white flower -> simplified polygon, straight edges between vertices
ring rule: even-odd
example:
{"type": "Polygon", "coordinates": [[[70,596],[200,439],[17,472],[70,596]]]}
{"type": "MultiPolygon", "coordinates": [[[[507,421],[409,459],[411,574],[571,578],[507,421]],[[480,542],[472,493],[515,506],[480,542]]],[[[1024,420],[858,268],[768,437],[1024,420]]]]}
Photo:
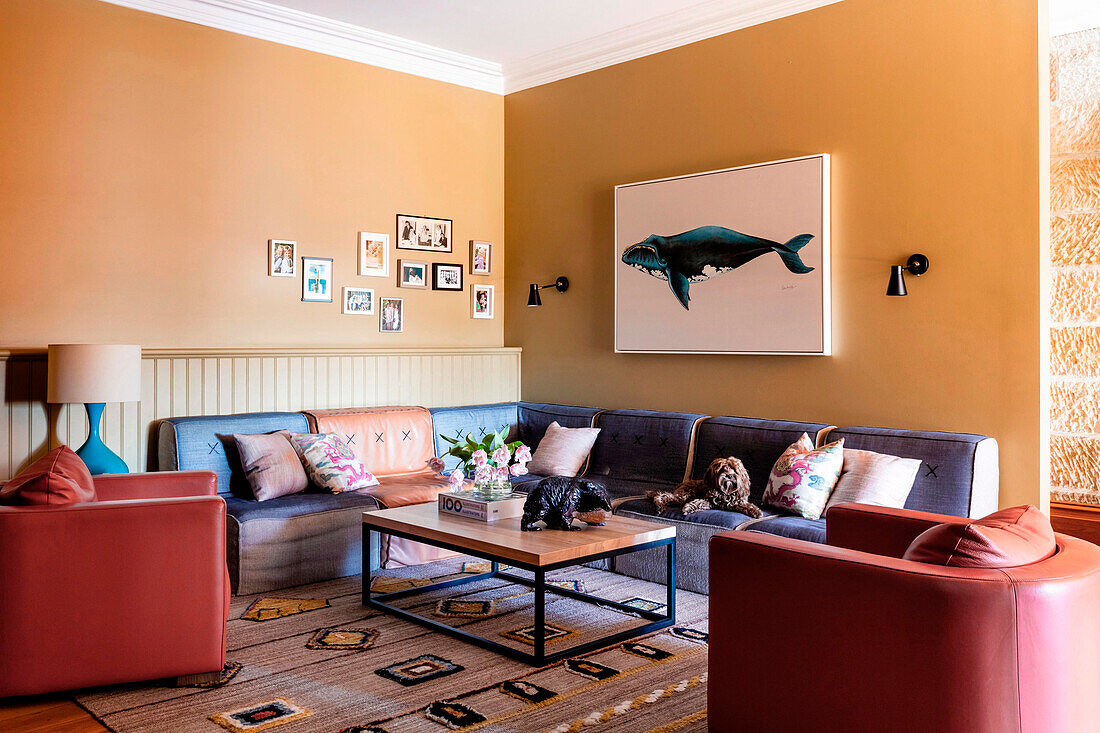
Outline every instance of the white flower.
{"type": "Polygon", "coordinates": [[[476,469],[474,479],[478,482],[490,481],[492,477],[492,469],[487,466],[482,466],[476,469]]]}
{"type": "Polygon", "coordinates": [[[511,456],[509,449],[505,446],[501,446],[493,452],[492,457],[494,464],[499,468],[503,468],[507,466],[510,460],[511,456]]]}
{"type": "Polygon", "coordinates": [[[504,482],[508,481],[508,469],[502,467],[493,469],[493,480],[496,481],[504,482]]]}
{"type": "Polygon", "coordinates": [[[525,463],[518,463],[511,466],[510,471],[513,476],[522,476],[528,474],[528,470],[524,464],[525,463]]]}
{"type": "Polygon", "coordinates": [[[472,453],[471,458],[474,462],[475,466],[479,468],[486,466],[488,460],[488,456],[485,450],[479,449],[472,453]]]}
{"type": "Polygon", "coordinates": [[[531,452],[529,447],[525,445],[521,445],[516,449],[514,457],[517,462],[522,463],[528,463],[531,459],[531,452]]]}
{"type": "Polygon", "coordinates": [[[458,490],[464,485],[465,477],[461,469],[454,469],[449,476],[449,481],[452,488],[458,490]]]}

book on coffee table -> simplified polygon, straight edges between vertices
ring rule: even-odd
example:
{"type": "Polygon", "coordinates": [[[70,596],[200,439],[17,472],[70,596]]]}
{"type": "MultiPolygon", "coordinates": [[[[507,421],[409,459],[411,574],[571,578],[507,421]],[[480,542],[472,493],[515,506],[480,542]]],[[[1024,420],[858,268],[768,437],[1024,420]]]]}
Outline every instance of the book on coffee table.
{"type": "Polygon", "coordinates": [[[437,498],[437,506],[439,513],[463,517],[487,522],[491,522],[505,518],[517,517],[522,515],[523,505],[526,499],[526,495],[515,493],[498,499],[488,500],[476,498],[473,491],[461,491],[457,492],[439,494],[437,498]]]}

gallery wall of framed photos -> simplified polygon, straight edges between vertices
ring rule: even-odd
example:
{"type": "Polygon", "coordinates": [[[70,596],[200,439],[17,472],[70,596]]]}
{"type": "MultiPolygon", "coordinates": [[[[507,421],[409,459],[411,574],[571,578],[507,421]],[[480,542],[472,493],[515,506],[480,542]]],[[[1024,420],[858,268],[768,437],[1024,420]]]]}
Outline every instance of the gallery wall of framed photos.
{"type": "MultiPolygon", "coordinates": [[[[454,223],[452,219],[397,214],[394,250],[410,250],[417,258],[408,258],[391,253],[391,239],[388,233],[359,231],[355,243],[355,271],[342,276],[336,272],[335,258],[300,254],[298,240],[269,239],[267,249],[267,270],[270,277],[301,279],[301,303],[339,305],[339,315],[376,317],[379,334],[406,334],[407,306],[415,312],[425,305],[423,296],[406,299],[416,291],[430,291],[433,304],[444,303],[449,313],[459,312],[453,298],[469,289],[469,319],[479,321],[496,321],[494,285],[490,282],[495,245],[491,240],[471,239],[468,247],[456,247],[453,241],[454,223]],[[446,257],[447,261],[418,259],[428,253],[446,257]],[[373,284],[367,278],[379,278],[373,284]]],[[[436,328],[428,318],[421,325],[428,331],[436,328]]]]}

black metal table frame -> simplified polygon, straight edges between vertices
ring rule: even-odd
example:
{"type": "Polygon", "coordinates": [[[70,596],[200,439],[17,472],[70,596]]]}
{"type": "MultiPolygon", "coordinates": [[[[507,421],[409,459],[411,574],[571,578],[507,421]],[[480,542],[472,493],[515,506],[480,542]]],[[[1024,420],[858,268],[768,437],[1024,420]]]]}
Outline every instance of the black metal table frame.
{"type": "Polygon", "coordinates": [[[394,530],[377,528],[363,522],[363,605],[383,611],[478,646],[533,665],[544,665],[669,627],[675,622],[675,536],[664,539],[593,554],[548,565],[536,566],[471,550],[458,545],[394,530]],[[471,583],[485,579],[499,579],[532,587],[534,591],[534,654],[477,635],[393,605],[389,601],[471,583]],[[641,609],[574,590],[546,584],[546,572],[658,547],[666,547],[666,604],[664,613],[641,609]],[[490,571],[388,593],[371,593],[370,542],[373,531],[481,558],[491,562],[490,571]],[[545,591],[565,597],[614,609],[646,619],[648,623],[621,631],[548,654],[545,649],[545,591]],[[535,578],[529,579],[503,572],[498,568],[501,563],[532,572],[535,578]]]}

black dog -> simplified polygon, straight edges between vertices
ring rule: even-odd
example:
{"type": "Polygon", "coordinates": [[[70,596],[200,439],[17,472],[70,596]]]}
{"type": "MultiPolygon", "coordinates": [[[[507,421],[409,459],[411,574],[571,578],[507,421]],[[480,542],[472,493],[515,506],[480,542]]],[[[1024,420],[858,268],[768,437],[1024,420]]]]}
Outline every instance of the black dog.
{"type": "MultiPolygon", "coordinates": [[[[610,514],[612,505],[604,487],[587,480],[568,477],[556,476],[540,480],[529,493],[524,504],[521,525],[521,531],[541,531],[535,523],[542,519],[547,528],[568,531],[577,531],[582,528],[571,526],[575,514],[587,514],[601,511],[610,514]]],[[[602,521],[588,521],[589,524],[602,525],[602,521]]]]}

